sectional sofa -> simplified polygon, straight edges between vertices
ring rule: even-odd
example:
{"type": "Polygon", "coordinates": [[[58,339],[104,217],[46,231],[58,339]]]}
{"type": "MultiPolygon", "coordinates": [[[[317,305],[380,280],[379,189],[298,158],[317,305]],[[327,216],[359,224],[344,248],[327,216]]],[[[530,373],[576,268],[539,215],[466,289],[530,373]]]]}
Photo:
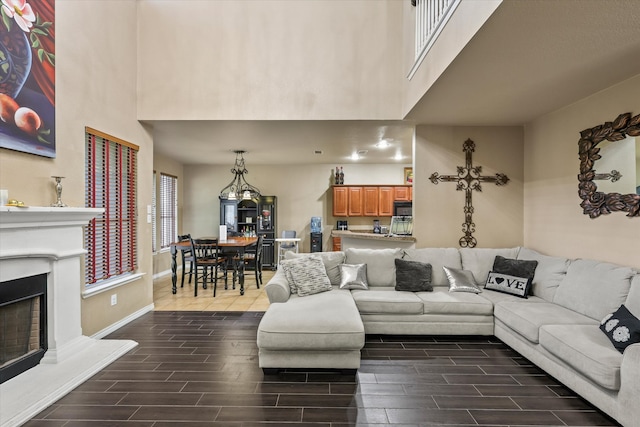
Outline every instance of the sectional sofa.
{"type": "MultiPolygon", "coordinates": [[[[281,267],[265,287],[271,305],[259,325],[257,337],[260,367],[266,371],[287,368],[327,368],[351,371],[358,368],[366,334],[463,335],[494,335],[535,364],[625,426],[640,426],[640,343],[628,345],[624,351],[615,348],[611,328],[619,321],[610,317],[623,305],[636,317],[640,317],[640,272],[631,268],[593,260],[550,257],[524,247],[499,249],[469,248],[377,249],[348,249],[344,252],[327,252],[312,254],[289,254],[288,257],[304,257],[321,258],[331,290],[304,296],[291,292],[291,279],[281,267]],[[497,257],[518,261],[537,261],[527,298],[482,288],[493,269],[497,257]],[[430,266],[432,291],[396,291],[396,258],[430,266]],[[366,289],[340,289],[341,273],[346,266],[366,265],[366,289]],[[453,292],[455,285],[443,267],[450,271],[470,273],[482,292],[453,292]]],[[[631,342],[638,339],[640,333],[631,327],[631,342]]]]}

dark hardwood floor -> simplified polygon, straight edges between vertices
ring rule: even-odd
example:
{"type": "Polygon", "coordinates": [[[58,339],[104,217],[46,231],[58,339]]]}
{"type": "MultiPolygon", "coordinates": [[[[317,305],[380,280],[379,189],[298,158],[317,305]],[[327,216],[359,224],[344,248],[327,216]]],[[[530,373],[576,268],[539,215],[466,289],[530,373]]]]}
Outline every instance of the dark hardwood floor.
{"type": "Polygon", "coordinates": [[[243,426],[312,426],[316,427],[361,426],[541,426],[612,426],[614,422],[495,338],[479,337],[414,337],[368,336],[357,376],[328,372],[287,371],[278,375],[264,376],[258,365],[256,331],[263,312],[182,312],[152,312],[123,327],[106,338],[136,340],[140,345],[29,421],[25,426],[95,426],[164,427],[243,426]]]}

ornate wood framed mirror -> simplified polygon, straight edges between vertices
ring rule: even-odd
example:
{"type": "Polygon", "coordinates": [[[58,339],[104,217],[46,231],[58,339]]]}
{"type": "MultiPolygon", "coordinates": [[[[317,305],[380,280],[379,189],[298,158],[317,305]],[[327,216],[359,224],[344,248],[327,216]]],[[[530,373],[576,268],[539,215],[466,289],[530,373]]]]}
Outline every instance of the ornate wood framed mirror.
{"type": "Polygon", "coordinates": [[[637,147],[640,134],[640,114],[632,117],[631,113],[625,113],[619,115],[613,122],[609,122],[581,131],[579,143],[580,172],[578,176],[579,184],[579,196],[582,200],[580,205],[583,209],[583,213],[593,218],[616,211],[627,212],[627,217],[640,217],[640,195],[637,189],[640,178],[640,151],[637,147]],[[630,152],[618,154],[619,157],[632,161],[633,167],[622,172],[615,169],[606,172],[607,163],[597,161],[603,158],[603,148],[609,148],[607,142],[613,143],[614,149],[624,149],[630,152]],[[632,180],[628,190],[625,186],[620,192],[610,192],[598,191],[598,182],[618,181],[623,178],[632,180]],[[627,194],[622,194],[627,190],[631,192],[627,194]]]}

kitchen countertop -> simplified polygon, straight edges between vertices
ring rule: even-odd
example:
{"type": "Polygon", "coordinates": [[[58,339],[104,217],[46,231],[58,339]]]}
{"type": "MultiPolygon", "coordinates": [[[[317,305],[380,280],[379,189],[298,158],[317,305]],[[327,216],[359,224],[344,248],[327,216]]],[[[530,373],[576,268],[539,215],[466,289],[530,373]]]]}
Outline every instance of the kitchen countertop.
{"type": "Polygon", "coordinates": [[[376,234],[372,232],[361,231],[341,230],[332,230],[332,236],[339,237],[360,239],[377,240],[389,241],[402,242],[416,242],[416,238],[412,236],[391,236],[380,234],[376,234]]]}

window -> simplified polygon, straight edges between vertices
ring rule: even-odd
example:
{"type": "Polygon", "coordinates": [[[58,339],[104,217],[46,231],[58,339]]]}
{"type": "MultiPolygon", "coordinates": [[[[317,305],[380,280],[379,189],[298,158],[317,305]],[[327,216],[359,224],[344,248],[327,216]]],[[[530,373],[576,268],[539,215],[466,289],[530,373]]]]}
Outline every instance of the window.
{"type": "Polygon", "coordinates": [[[91,221],[85,229],[85,247],[88,251],[85,261],[85,278],[87,286],[113,279],[137,270],[137,222],[136,218],[137,206],[137,153],[140,147],[90,128],[85,127],[86,145],[86,195],[85,206],[95,208],[104,208],[104,213],[91,221]]]}
{"type": "Polygon", "coordinates": [[[168,248],[172,242],[177,241],[177,178],[173,176],[161,173],[160,184],[160,204],[161,248],[168,248]]]}

